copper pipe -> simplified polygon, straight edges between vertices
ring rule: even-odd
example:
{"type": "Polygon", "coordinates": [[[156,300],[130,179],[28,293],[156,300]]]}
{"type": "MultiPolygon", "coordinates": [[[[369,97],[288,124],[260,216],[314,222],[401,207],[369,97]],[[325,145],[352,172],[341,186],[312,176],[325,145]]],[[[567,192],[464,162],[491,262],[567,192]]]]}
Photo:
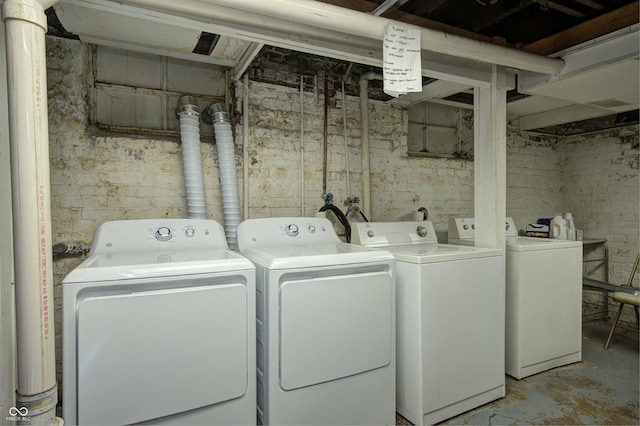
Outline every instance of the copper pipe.
{"type": "Polygon", "coordinates": [[[323,136],[324,140],[323,161],[323,194],[326,194],[327,180],[327,167],[328,145],[328,106],[329,102],[328,95],[328,76],[326,76],[324,80],[324,131],[323,136]]]}

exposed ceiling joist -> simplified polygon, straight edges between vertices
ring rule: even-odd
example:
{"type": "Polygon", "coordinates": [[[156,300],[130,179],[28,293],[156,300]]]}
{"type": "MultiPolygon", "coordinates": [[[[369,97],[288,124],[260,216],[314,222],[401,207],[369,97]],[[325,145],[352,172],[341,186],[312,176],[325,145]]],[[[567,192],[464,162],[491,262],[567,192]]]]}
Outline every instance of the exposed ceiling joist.
{"type": "Polygon", "coordinates": [[[549,55],[594,39],[638,23],[640,11],[639,6],[639,2],[636,1],[627,5],[608,13],[575,26],[571,28],[522,47],[523,50],[533,53],[545,55],[549,55]]]}
{"type": "Polygon", "coordinates": [[[575,17],[580,18],[584,18],[586,15],[576,10],[563,5],[558,3],[551,0],[532,0],[536,3],[540,4],[541,7],[548,8],[555,10],[566,15],[575,17]]]}
{"type": "Polygon", "coordinates": [[[531,115],[520,117],[519,122],[519,128],[522,130],[529,130],[541,128],[568,123],[586,119],[600,117],[612,114],[610,110],[584,105],[571,105],[566,107],[531,115]]]}

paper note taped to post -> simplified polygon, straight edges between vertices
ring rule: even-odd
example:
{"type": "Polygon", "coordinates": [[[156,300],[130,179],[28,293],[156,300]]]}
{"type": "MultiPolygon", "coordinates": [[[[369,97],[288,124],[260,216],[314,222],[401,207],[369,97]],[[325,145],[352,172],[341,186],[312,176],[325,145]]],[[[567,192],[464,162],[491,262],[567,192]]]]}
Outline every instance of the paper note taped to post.
{"type": "Polygon", "coordinates": [[[392,96],[397,96],[411,92],[422,92],[422,78],[421,49],[420,45],[421,31],[401,27],[391,24],[387,24],[385,32],[383,48],[383,88],[384,92],[392,96]]]}

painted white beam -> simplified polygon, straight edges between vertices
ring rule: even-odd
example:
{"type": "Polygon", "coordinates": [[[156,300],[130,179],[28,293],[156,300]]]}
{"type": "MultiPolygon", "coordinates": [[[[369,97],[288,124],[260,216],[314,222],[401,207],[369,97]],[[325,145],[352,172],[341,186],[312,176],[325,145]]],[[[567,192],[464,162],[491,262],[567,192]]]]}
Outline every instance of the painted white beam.
{"type": "Polygon", "coordinates": [[[476,224],[476,246],[505,249],[506,189],[506,74],[503,67],[493,66],[491,87],[477,87],[474,91],[474,181],[475,192],[474,199],[474,213],[476,224]]]}
{"type": "Polygon", "coordinates": [[[443,98],[462,91],[467,90],[470,86],[460,84],[442,80],[438,80],[422,87],[422,92],[418,92],[406,94],[392,100],[388,102],[390,103],[407,107],[408,107],[424,101],[427,101],[434,98],[443,98]]]}
{"type": "Polygon", "coordinates": [[[234,66],[232,77],[233,80],[238,81],[242,76],[250,65],[253,60],[258,54],[264,45],[265,44],[252,42],[245,51],[241,57],[234,66]]]}
{"type": "Polygon", "coordinates": [[[565,107],[530,115],[519,117],[519,128],[522,130],[529,130],[557,125],[609,115],[614,114],[612,110],[585,105],[571,105],[565,107]]]}

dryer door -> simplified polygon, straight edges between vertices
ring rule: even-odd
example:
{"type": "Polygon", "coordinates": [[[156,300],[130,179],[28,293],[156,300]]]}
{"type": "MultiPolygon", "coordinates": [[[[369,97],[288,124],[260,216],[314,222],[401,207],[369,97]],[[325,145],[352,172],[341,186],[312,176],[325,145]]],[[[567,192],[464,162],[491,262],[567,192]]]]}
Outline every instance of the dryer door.
{"type": "Polygon", "coordinates": [[[87,295],[78,302],[76,309],[78,328],[77,332],[78,424],[128,424],[151,420],[242,396],[246,392],[248,376],[247,365],[247,290],[243,283],[225,284],[135,292],[135,286],[125,292],[87,295]]]}
{"type": "Polygon", "coordinates": [[[388,365],[393,358],[394,294],[393,278],[389,271],[346,274],[325,277],[309,278],[291,276],[280,284],[280,385],[285,391],[345,377],[388,365]]]}

